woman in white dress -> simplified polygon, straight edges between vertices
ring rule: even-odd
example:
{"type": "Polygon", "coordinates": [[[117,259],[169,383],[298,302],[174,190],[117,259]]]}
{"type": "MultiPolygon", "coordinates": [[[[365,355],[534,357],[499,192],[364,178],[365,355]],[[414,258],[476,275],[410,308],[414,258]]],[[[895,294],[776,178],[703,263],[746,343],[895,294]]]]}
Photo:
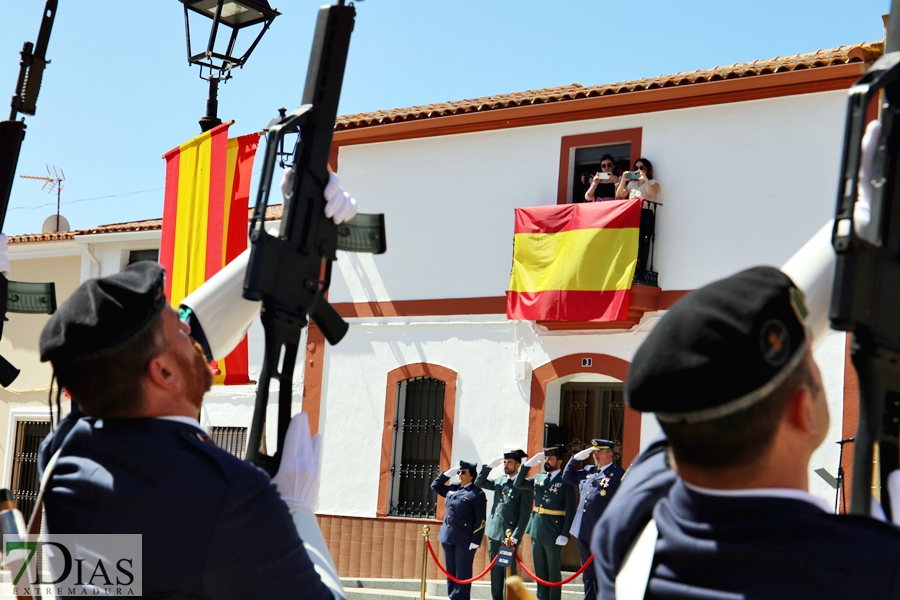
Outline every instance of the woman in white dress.
{"type": "Polygon", "coordinates": [[[631,199],[640,198],[655,201],[660,191],[660,185],[653,177],[653,170],[652,163],[647,159],[642,157],[635,161],[633,170],[623,174],[617,186],[616,195],[617,199],[631,199]]]}

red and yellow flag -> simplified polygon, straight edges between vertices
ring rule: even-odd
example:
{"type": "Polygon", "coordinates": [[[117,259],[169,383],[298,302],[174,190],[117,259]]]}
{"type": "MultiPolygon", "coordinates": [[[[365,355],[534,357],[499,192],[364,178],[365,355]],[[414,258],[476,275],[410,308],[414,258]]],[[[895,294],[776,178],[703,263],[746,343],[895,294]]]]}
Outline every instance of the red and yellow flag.
{"type": "Polygon", "coordinates": [[[618,321],[627,320],[631,286],[637,262],[641,200],[633,200],[545,206],[515,209],[515,235],[513,264],[507,303],[508,319],[582,322],[589,321],[618,321]]]}
{"type": "MultiPolygon", "coordinates": [[[[172,305],[177,307],[178,303],[248,247],[248,210],[251,175],[259,138],[257,132],[228,140],[228,128],[232,122],[226,122],[190,140],[166,153],[166,183],[160,254],[160,263],[167,269],[166,294],[172,305]]],[[[215,380],[217,384],[234,385],[249,383],[247,336],[218,366],[220,373],[215,380]]]]}

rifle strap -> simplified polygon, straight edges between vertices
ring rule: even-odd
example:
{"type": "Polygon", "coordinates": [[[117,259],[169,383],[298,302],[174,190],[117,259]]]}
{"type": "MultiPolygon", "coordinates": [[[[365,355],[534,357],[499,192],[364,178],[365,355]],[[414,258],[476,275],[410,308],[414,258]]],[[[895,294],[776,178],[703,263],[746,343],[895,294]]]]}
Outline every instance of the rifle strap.
{"type": "Polygon", "coordinates": [[[651,519],[628,551],[623,565],[616,578],[615,583],[616,599],[621,600],[642,600],[645,596],[647,587],[652,569],[658,534],[658,529],[654,519],[651,519]]]}
{"type": "Polygon", "coordinates": [[[27,529],[28,534],[36,534],[40,532],[43,509],[43,498],[46,487],[48,485],[50,477],[60,455],[61,449],[56,451],[49,461],[45,468],[41,479],[40,488],[36,499],[34,508],[27,529]]]}

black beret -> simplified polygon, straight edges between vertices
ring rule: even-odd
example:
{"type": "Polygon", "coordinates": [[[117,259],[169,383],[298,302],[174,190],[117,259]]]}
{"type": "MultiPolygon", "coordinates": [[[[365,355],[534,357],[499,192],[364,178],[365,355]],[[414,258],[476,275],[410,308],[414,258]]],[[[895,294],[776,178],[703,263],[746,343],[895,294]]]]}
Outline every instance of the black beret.
{"type": "Polygon", "coordinates": [[[124,271],[104,278],[88,280],[81,284],[70,297],[63,302],[47,323],[40,336],[40,358],[42,362],[74,362],[102,357],[122,348],[146,330],[159,314],[166,303],[164,291],[165,270],[157,263],[150,261],[140,261],[128,266],[124,271]]]}
{"type": "Polygon", "coordinates": [[[566,450],[565,445],[561,444],[556,444],[550,447],[549,447],[544,450],[545,457],[564,457],[566,454],[566,450]]]}
{"type": "Polygon", "coordinates": [[[460,460],[460,461],[459,465],[461,470],[469,470],[469,471],[477,469],[477,465],[478,464],[465,461],[460,460]]]}
{"type": "Polygon", "coordinates": [[[772,267],[756,267],[710,284],[691,293],[675,304],[653,329],[636,353],[626,380],[626,400],[633,409],[644,412],[654,412],[659,420],[665,422],[701,422],[723,417],[749,407],[772,393],[803,359],[808,343],[803,321],[808,311],[801,292],[786,274],[772,267]]]}
{"type": "Polygon", "coordinates": [[[615,441],[611,440],[603,439],[599,438],[595,438],[591,440],[592,449],[596,450],[607,449],[614,449],[616,445],[615,441]]]}
{"type": "Polygon", "coordinates": [[[527,456],[527,455],[524,451],[520,449],[516,449],[503,454],[504,459],[512,459],[521,462],[521,459],[527,456]]]}

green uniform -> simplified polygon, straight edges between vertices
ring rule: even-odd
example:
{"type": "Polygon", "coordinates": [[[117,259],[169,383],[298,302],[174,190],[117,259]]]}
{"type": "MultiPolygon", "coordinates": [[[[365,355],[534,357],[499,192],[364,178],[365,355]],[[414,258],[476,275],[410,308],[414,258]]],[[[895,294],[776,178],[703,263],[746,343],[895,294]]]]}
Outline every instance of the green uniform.
{"type": "MultiPolygon", "coordinates": [[[[496,556],[505,537],[506,530],[512,530],[512,537],[521,542],[531,513],[533,502],[533,491],[529,489],[518,489],[514,487],[512,478],[505,475],[497,481],[488,480],[491,469],[488,465],[484,465],[474,483],[480,488],[494,491],[493,505],[487,521],[486,534],[489,539],[489,551],[491,560],[496,556]]],[[[491,577],[492,596],[494,600],[502,600],[503,596],[505,576],[505,568],[498,566],[492,570],[491,577]]],[[[518,573],[514,562],[510,567],[513,575],[518,573]]]]}
{"type": "MultiPolygon", "coordinates": [[[[530,489],[534,491],[534,510],[525,531],[532,537],[532,547],[535,570],[535,574],[545,581],[553,582],[561,580],[561,562],[562,546],[555,545],[556,540],[560,534],[567,537],[574,518],[577,502],[577,489],[572,485],[563,481],[560,469],[551,480],[550,474],[540,473],[532,477],[527,477],[527,468],[521,468],[514,482],[514,487],[522,489],[530,489]],[[542,511],[552,511],[555,515],[542,511]]],[[[537,595],[540,600],[561,600],[561,588],[537,585],[537,595]]]]}

